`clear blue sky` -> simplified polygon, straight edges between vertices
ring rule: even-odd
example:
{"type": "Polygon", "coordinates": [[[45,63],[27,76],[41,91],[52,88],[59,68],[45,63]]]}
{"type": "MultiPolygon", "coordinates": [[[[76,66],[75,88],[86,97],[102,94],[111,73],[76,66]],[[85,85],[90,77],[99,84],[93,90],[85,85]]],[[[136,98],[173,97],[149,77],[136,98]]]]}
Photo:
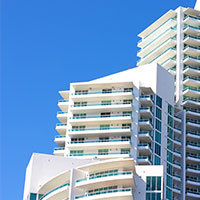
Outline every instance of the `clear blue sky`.
{"type": "Polygon", "coordinates": [[[56,113],[59,109],[56,102],[61,98],[58,93],[59,90],[69,89],[69,82],[86,81],[114,73],[131,67],[135,67],[137,59],[136,53],[138,49],[136,47],[138,39],[137,34],[170,9],[174,9],[181,5],[185,7],[194,7],[195,0],[106,0],[2,0],[2,64],[1,70],[2,88],[2,135],[1,150],[2,178],[1,187],[3,190],[2,200],[21,200],[23,195],[25,172],[26,167],[33,152],[52,154],[54,146],[54,136],[56,135],[55,126],[57,122],[56,113]]]}

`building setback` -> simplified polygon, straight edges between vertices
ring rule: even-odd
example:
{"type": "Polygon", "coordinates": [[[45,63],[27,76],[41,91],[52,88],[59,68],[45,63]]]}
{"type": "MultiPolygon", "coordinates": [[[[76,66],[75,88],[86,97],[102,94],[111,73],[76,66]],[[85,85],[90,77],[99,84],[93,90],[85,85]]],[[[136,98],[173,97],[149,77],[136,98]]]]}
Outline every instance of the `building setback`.
{"type": "Polygon", "coordinates": [[[24,200],[123,200],[191,200],[200,199],[200,36],[200,4],[198,0],[195,9],[179,7],[175,10],[170,10],[140,34],[141,39],[138,43],[139,50],[137,55],[141,58],[137,63],[138,67],[87,82],[71,83],[69,91],[59,91],[62,98],[57,104],[61,110],[57,113],[57,117],[60,122],[55,126],[59,135],[55,137],[55,143],[59,146],[54,149],[54,155],[33,154],[26,171],[26,178],[24,192],[24,200]]]}

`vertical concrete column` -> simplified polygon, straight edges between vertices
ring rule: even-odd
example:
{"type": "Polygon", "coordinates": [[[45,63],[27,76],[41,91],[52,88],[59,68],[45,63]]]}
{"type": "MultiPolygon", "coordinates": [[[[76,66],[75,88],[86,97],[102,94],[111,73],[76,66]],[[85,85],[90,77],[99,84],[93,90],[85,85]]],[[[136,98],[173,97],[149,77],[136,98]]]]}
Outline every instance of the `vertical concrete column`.
{"type": "Polygon", "coordinates": [[[183,8],[181,7],[180,6],[177,10],[177,51],[176,68],[176,102],[179,107],[181,106],[183,99],[182,90],[183,92],[183,68],[184,52],[183,54],[184,46],[184,42],[183,44],[184,36],[183,30],[184,28],[184,17],[183,8]]]}

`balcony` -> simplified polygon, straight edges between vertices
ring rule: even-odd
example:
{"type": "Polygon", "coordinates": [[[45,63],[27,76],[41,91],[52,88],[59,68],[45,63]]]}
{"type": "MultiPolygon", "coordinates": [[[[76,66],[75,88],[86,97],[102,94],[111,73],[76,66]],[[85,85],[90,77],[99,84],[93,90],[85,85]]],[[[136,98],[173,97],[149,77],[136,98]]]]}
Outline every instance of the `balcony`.
{"type": "Polygon", "coordinates": [[[120,103],[110,103],[112,102],[108,103],[94,104],[77,105],[72,105],[71,108],[72,111],[76,111],[77,110],[82,111],[86,111],[95,110],[96,112],[100,111],[99,112],[104,110],[111,111],[118,109],[116,110],[118,111],[131,111],[132,109],[132,103],[130,102],[122,103],[118,102],[120,103]]]}
{"type": "Polygon", "coordinates": [[[103,98],[110,99],[115,99],[117,97],[118,99],[122,97],[127,97],[125,98],[131,99],[133,96],[133,91],[131,90],[112,90],[110,91],[91,91],[83,92],[73,93],[71,94],[71,98],[75,100],[81,100],[81,101],[90,99],[91,100],[98,101],[98,100],[103,98]]]}
{"type": "Polygon", "coordinates": [[[68,112],[59,111],[58,113],[57,111],[57,116],[58,120],[62,123],[66,123],[67,121],[68,112]]]}
{"type": "Polygon", "coordinates": [[[200,110],[195,108],[186,108],[186,113],[187,117],[200,117],[200,110]]]}
{"type": "Polygon", "coordinates": [[[190,185],[200,186],[200,180],[199,180],[196,178],[186,178],[186,182],[189,186],[190,185]]]}
{"type": "Polygon", "coordinates": [[[154,105],[153,101],[151,97],[152,96],[140,96],[140,102],[142,106],[149,106],[150,107],[154,105]]]}
{"type": "Polygon", "coordinates": [[[186,167],[186,171],[191,173],[195,173],[200,174],[200,166],[196,165],[187,165],[186,167]]]}
{"type": "Polygon", "coordinates": [[[66,123],[57,123],[56,126],[56,131],[61,135],[66,135],[67,125],[66,123]]]}
{"type": "Polygon", "coordinates": [[[137,159],[138,164],[141,165],[151,165],[152,163],[152,162],[148,156],[139,156],[137,159]]]}
{"type": "Polygon", "coordinates": [[[176,162],[173,162],[173,167],[177,169],[181,169],[181,164],[176,162]]]}
{"type": "Polygon", "coordinates": [[[140,153],[141,154],[145,156],[151,154],[152,154],[152,150],[150,146],[148,145],[150,144],[138,144],[138,150],[140,153]]]}
{"type": "Polygon", "coordinates": [[[182,133],[180,128],[174,127],[174,132],[179,133],[177,134],[181,134],[182,133]]]}
{"type": "Polygon", "coordinates": [[[181,157],[181,152],[177,150],[174,150],[173,153],[175,156],[180,157],[181,157]]]}
{"type": "Polygon", "coordinates": [[[184,34],[189,35],[198,36],[200,33],[200,28],[194,26],[188,25],[185,24],[184,27],[184,34]]]}
{"type": "Polygon", "coordinates": [[[130,140],[128,139],[121,139],[117,140],[104,140],[84,141],[72,141],[67,143],[66,147],[70,149],[80,149],[80,148],[84,150],[90,149],[103,148],[109,148],[113,147],[122,148],[131,148],[130,140]]]}
{"type": "Polygon", "coordinates": [[[200,121],[198,120],[191,119],[187,119],[186,121],[186,125],[189,127],[194,128],[200,128],[200,121]]]}
{"type": "Polygon", "coordinates": [[[183,101],[183,106],[192,107],[200,106],[200,98],[196,98],[187,96],[184,96],[183,101]]]}
{"type": "Polygon", "coordinates": [[[191,46],[189,45],[185,45],[184,48],[184,52],[183,50],[184,54],[188,54],[187,55],[196,57],[200,56],[200,48],[198,47],[191,46]]]}
{"type": "Polygon", "coordinates": [[[142,130],[146,131],[151,130],[149,131],[153,130],[153,126],[151,120],[147,119],[140,119],[139,121],[139,125],[142,130]]]}
{"type": "Polygon", "coordinates": [[[64,100],[59,100],[58,103],[59,108],[64,112],[67,112],[68,110],[69,102],[70,101],[66,100],[62,99],[64,100]]]}
{"type": "Polygon", "coordinates": [[[196,88],[197,87],[192,87],[186,86],[184,85],[183,91],[183,95],[188,96],[188,95],[192,97],[196,98],[200,96],[200,89],[196,88]]]}
{"type": "Polygon", "coordinates": [[[174,144],[181,146],[181,140],[177,138],[174,138],[173,143],[174,141],[174,144]]]}
{"type": "Polygon", "coordinates": [[[174,77],[176,74],[176,66],[173,67],[169,68],[168,67],[168,72],[170,72],[174,77]]]}
{"type": "Polygon", "coordinates": [[[64,146],[66,138],[66,136],[63,136],[59,135],[54,137],[56,138],[54,139],[55,143],[59,146],[62,146],[60,145],[64,146]]]}
{"type": "Polygon", "coordinates": [[[187,138],[198,139],[200,139],[200,132],[196,131],[194,131],[188,130],[186,134],[187,136],[187,138]]]}
{"type": "Polygon", "coordinates": [[[189,142],[189,140],[186,144],[187,148],[194,150],[200,150],[200,143],[189,142]]]}
{"type": "Polygon", "coordinates": [[[54,150],[53,154],[59,156],[64,156],[65,148],[66,147],[55,147],[54,150]]]}
{"type": "Polygon", "coordinates": [[[131,127],[125,126],[119,126],[117,127],[99,127],[81,128],[76,128],[68,130],[68,134],[71,136],[82,137],[90,137],[91,135],[94,136],[98,137],[101,136],[130,136],[131,134],[131,127]]]}
{"type": "Polygon", "coordinates": [[[200,199],[200,192],[192,190],[187,190],[186,192],[186,196],[189,197],[200,199]]]}
{"type": "Polygon", "coordinates": [[[58,199],[63,198],[63,194],[65,197],[69,195],[69,185],[70,185],[69,183],[65,183],[65,184],[59,186],[50,191],[41,197],[39,200],[45,200],[54,199],[58,199]]]}
{"type": "Polygon", "coordinates": [[[184,19],[184,23],[192,26],[200,26],[200,19],[198,17],[192,16],[188,16],[184,19]]]}
{"type": "Polygon", "coordinates": [[[133,199],[132,192],[132,188],[121,188],[123,189],[106,190],[105,191],[93,192],[90,193],[77,196],[75,196],[75,200],[78,199],[91,200],[95,200],[101,198],[99,199],[106,200],[113,200],[111,199],[119,200],[124,199],[128,200],[132,200],[133,199]]]}
{"type": "Polygon", "coordinates": [[[96,158],[102,160],[108,159],[121,158],[129,158],[130,156],[130,152],[114,152],[112,153],[107,152],[103,153],[88,153],[72,154],[68,154],[65,156],[70,157],[85,159],[89,159],[90,160],[96,158]]]}
{"type": "Polygon", "coordinates": [[[167,70],[174,68],[176,65],[176,56],[172,57],[171,57],[164,61],[165,62],[163,62],[159,64],[167,70]]]}
{"type": "Polygon", "coordinates": [[[97,187],[104,187],[105,185],[109,185],[113,183],[113,181],[117,181],[119,185],[120,184],[123,185],[125,184],[134,187],[133,176],[133,172],[129,171],[131,172],[121,172],[111,173],[94,176],[87,177],[80,179],[76,180],[76,188],[84,189],[91,188],[95,188],[95,185],[97,185],[97,187]]]}
{"type": "Polygon", "coordinates": [[[150,107],[144,107],[140,108],[139,112],[140,110],[140,113],[141,118],[153,118],[152,108],[150,107]]]}
{"type": "Polygon", "coordinates": [[[190,66],[185,65],[183,70],[183,74],[189,76],[193,76],[200,75],[200,67],[196,67],[190,66]]]}
{"type": "Polygon", "coordinates": [[[188,161],[191,161],[200,162],[200,155],[196,154],[193,154],[187,153],[187,156],[186,157],[188,161]]]}
{"type": "Polygon", "coordinates": [[[173,174],[173,179],[177,181],[181,182],[181,177],[178,175],[177,174],[173,174]]]}
{"type": "Polygon", "coordinates": [[[196,47],[200,45],[200,37],[196,37],[188,35],[184,38],[184,44],[186,44],[192,46],[196,46],[196,47]]]}
{"type": "Polygon", "coordinates": [[[181,194],[181,189],[179,187],[175,186],[173,186],[173,192],[180,194],[181,194]]]}
{"type": "Polygon", "coordinates": [[[72,124],[76,123],[80,123],[80,124],[84,122],[84,124],[91,123],[93,122],[94,123],[100,122],[103,123],[113,122],[118,123],[122,123],[127,122],[125,123],[129,123],[133,122],[131,120],[131,114],[111,114],[109,115],[92,115],[71,117],[69,118],[71,123],[72,124]]]}
{"type": "Polygon", "coordinates": [[[146,143],[144,142],[148,143],[152,142],[153,139],[152,136],[153,133],[150,131],[140,131],[142,132],[138,132],[138,137],[140,141],[146,143]]]}
{"type": "Polygon", "coordinates": [[[183,80],[183,84],[188,86],[195,87],[199,87],[200,85],[200,78],[191,76],[185,76],[183,80]]]}

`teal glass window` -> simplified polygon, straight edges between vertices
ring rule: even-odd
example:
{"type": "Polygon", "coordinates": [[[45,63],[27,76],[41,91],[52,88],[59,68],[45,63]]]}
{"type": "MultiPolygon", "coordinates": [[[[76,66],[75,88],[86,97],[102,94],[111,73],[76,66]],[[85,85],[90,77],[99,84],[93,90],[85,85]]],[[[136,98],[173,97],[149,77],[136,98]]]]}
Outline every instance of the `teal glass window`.
{"type": "Polygon", "coordinates": [[[172,200],[172,189],[171,191],[168,187],[166,190],[166,196],[167,200],[172,200]]]}
{"type": "Polygon", "coordinates": [[[167,176],[167,185],[168,187],[172,187],[173,183],[172,178],[169,176],[167,176]]]}
{"type": "Polygon", "coordinates": [[[169,126],[167,130],[168,132],[168,137],[172,139],[173,139],[173,131],[169,126]]]}
{"type": "Polygon", "coordinates": [[[146,176],[146,190],[149,191],[161,190],[161,178],[160,176],[156,177],[157,176],[151,176],[153,177],[148,176],[147,178],[146,176]]]}
{"type": "Polygon", "coordinates": [[[170,116],[168,116],[168,125],[172,127],[173,127],[174,121],[172,117],[170,116]]]}
{"type": "Polygon", "coordinates": [[[156,190],[156,177],[152,177],[152,190],[156,190]]]}
{"type": "Polygon", "coordinates": [[[36,200],[37,196],[38,195],[34,193],[30,193],[30,200],[36,200]]]}
{"type": "Polygon", "coordinates": [[[151,190],[151,177],[147,177],[146,180],[146,188],[147,192],[149,190],[151,190]]]}
{"type": "Polygon", "coordinates": [[[161,120],[162,116],[162,112],[160,108],[156,107],[156,117],[161,120]]]}
{"type": "Polygon", "coordinates": [[[154,165],[160,165],[160,158],[159,157],[155,155],[154,158],[154,165]]]}
{"type": "Polygon", "coordinates": [[[156,105],[161,108],[162,108],[162,99],[158,96],[156,96],[156,105]]]}
{"type": "Polygon", "coordinates": [[[159,146],[156,142],[155,144],[155,153],[160,156],[161,154],[161,149],[160,144],[159,146]]]}
{"type": "Polygon", "coordinates": [[[157,177],[157,190],[161,190],[161,177],[157,177]]]}
{"type": "Polygon", "coordinates": [[[146,193],[146,200],[151,200],[151,195],[150,197],[151,193],[146,193]]]}
{"type": "Polygon", "coordinates": [[[173,142],[169,139],[167,139],[167,148],[172,151],[173,151],[173,142]]]}
{"type": "Polygon", "coordinates": [[[161,122],[160,121],[156,119],[156,129],[161,132],[161,122]]]}
{"type": "Polygon", "coordinates": [[[167,151],[167,161],[171,162],[172,164],[173,160],[173,154],[171,152],[167,151]]]}
{"type": "Polygon", "coordinates": [[[172,175],[173,171],[173,168],[171,164],[167,163],[167,173],[171,175],[172,175]]]}
{"type": "Polygon", "coordinates": [[[155,141],[159,143],[160,145],[161,143],[161,134],[160,133],[156,131],[155,134],[155,141]]]}
{"type": "Polygon", "coordinates": [[[169,103],[168,105],[168,113],[173,116],[174,114],[174,110],[173,105],[172,107],[169,103]]]}

